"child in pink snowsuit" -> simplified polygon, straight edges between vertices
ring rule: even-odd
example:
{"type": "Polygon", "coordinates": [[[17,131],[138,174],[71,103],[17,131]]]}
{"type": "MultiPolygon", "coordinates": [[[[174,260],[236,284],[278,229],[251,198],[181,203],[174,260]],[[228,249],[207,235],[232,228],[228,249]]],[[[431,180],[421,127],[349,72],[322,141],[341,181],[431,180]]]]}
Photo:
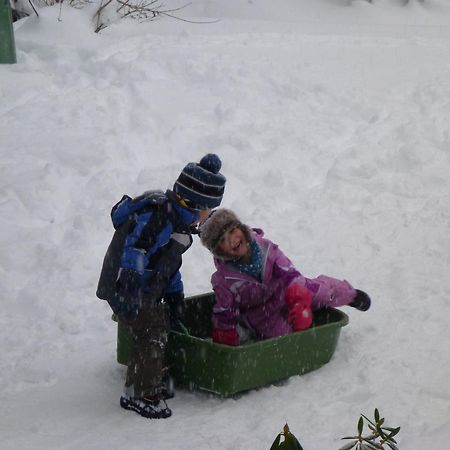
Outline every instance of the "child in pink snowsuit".
{"type": "Polygon", "coordinates": [[[314,310],[330,307],[351,306],[365,312],[370,306],[370,298],[365,292],[355,289],[346,281],[323,275],[312,279],[304,277],[276,245],[264,236],[263,230],[251,229],[240,221],[232,211],[222,208],[214,211],[200,226],[200,236],[202,243],[212,252],[217,271],[213,274],[211,280],[216,299],[213,311],[213,342],[229,345],[238,345],[240,341],[239,329],[247,329],[257,340],[281,336],[311,327],[314,310]]]}

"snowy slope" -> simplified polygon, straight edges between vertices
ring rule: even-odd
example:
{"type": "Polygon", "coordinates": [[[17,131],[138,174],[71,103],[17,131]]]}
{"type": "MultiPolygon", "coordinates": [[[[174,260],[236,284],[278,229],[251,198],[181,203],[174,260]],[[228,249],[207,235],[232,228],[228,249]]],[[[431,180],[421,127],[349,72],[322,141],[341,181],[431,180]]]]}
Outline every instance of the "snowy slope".
{"type": "MultiPolygon", "coordinates": [[[[446,449],[450,440],[450,335],[449,328],[450,120],[450,1],[442,0],[412,1],[404,8],[399,1],[271,0],[201,0],[182,10],[180,16],[209,24],[195,24],[166,19],[150,23],[122,21],[94,35],[90,9],[42,8],[40,20],[32,17],[15,24],[18,64],[0,66],[1,233],[0,258],[0,288],[3,313],[0,319],[0,447],[7,449],[268,449],[286,421],[306,450],[338,449],[341,437],[354,432],[358,416],[379,407],[389,424],[402,426],[399,438],[401,450],[446,449]],[[180,390],[170,404],[175,415],[166,421],[147,421],[118,407],[125,369],[115,363],[115,327],[108,306],[94,296],[103,255],[111,237],[110,208],[124,193],[135,196],[148,189],[170,187],[184,165],[210,151],[220,154],[228,181],[223,206],[233,208],[248,225],[262,227],[306,275],[326,274],[344,278],[372,295],[374,304],[368,314],[346,309],[351,322],[343,331],[333,360],[318,371],[228,401],[180,390]]],[[[213,266],[209,253],[197,242],[184,258],[183,273],[188,296],[208,291],[213,266]]]]}

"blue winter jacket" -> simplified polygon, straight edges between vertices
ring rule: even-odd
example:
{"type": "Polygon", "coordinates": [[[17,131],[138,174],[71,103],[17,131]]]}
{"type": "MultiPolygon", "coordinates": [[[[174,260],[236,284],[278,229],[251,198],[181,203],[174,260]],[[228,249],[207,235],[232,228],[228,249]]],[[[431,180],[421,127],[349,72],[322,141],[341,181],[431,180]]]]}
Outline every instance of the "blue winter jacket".
{"type": "Polygon", "coordinates": [[[198,220],[198,213],[181,207],[174,199],[172,191],[150,191],[133,199],[125,195],[112,209],[111,216],[115,232],[105,256],[97,290],[97,297],[107,300],[114,312],[125,319],[133,319],[144,305],[159,300],[168,294],[183,291],[183,284],[179,269],[182,263],[182,254],[192,245],[191,225],[198,220]]]}

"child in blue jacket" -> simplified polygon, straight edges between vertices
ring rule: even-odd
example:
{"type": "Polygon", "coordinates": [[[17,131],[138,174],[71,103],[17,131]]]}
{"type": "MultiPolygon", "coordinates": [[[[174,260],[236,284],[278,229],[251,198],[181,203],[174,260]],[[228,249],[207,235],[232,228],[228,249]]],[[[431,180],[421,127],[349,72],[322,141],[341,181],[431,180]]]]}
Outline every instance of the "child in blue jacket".
{"type": "Polygon", "coordinates": [[[164,401],[171,396],[166,384],[168,377],[165,359],[165,347],[170,326],[167,308],[170,307],[170,318],[173,324],[181,313],[184,298],[182,278],[179,270],[182,264],[182,255],[192,244],[192,233],[196,223],[205,217],[210,209],[219,206],[223,196],[226,179],[220,172],[221,166],[220,158],[214,154],[207,154],[198,163],[190,163],[186,165],[171,190],[164,191],[149,191],[133,199],[125,195],[112,209],[111,216],[115,232],[105,256],[97,290],[97,296],[107,301],[120,321],[126,325],[132,338],[125,388],[120,400],[121,407],[134,411],[147,418],[169,418],[172,412],[164,401]]]}

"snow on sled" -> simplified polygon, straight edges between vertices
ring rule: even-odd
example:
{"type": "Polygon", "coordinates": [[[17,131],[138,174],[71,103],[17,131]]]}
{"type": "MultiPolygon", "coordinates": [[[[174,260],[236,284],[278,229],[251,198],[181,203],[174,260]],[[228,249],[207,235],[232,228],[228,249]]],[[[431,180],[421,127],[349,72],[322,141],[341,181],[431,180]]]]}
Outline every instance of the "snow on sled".
{"type": "MultiPolygon", "coordinates": [[[[183,385],[211,392],[226,397],[248,390],[275,383],[295,375],[300,375],[317,369],[331,360],[339,338],[341,328],[348,324],[348,316],[341,311],[333,308],[316,311],[313,324],[310,329],[281,337],[247,343],[234,347],[213,343],[211,339],[212,328],[211,315],[215,299],[214,292],[186,298],[186,311],[184,324],[189,334],[173,331],[169,333],[168,345],[167,349],[171,375],[177,385],[183,385]]],[[[131,341],[126,327],[118,322],[117,361],[126,365],[131,341]]]]}

